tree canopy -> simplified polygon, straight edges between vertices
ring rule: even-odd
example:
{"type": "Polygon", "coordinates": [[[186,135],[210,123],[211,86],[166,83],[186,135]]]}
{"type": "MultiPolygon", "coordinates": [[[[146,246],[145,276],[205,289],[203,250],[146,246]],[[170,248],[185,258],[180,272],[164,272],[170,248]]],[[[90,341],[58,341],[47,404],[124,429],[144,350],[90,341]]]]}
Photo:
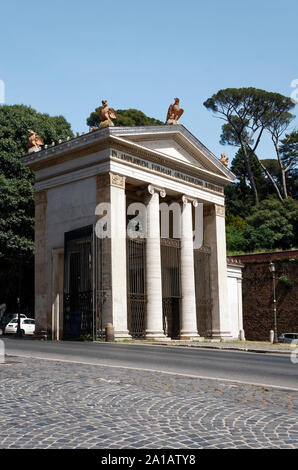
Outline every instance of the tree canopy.
{"type": "MultiPolygon", "coordinates": [[[[122,110],[120,109],[116,111],[118,118],[113,121],[116,126],[145,126],[160,125],[164,124],[164,123],[154,118],[149,117],[145,115],[142,111],[136,109],[132,109],[122,110]]],[[[87,126],[99,126],[99,114],[102,107],[98,107],[90,115],[87,119],[87,126]]]]}
{"type": "Polygon", "coordinates": [[[249,153],[254,154],[262,170],[273,186],[277,194],[278,198],[282,201],[288,197],[286,181],[286,173],[290,168],[285,167],[281,158],[279,146],[281,137],[285,132],[294,116],[289,112],[295,105],[290,98],[277,93],[268,92],[264,90],[251,88],[232,88],[221,90],[205,101],[204,106],[218,115],[224,122],[220,141],[224,144],[239,146],[242,150],[242,154],[246,169],[247,174],[254,198],[256,206],[259,201],[259,196],[255,181],[254,173],[251,167],[249,153]],[[270,134],[273,143],[281,173],[282,192],[273,176],[263,162],[257,155],[257,150],[264,131],[270,134]]]}
{"type": "Polygon", "coordinates": [[[0,110],[0,267],[0,302],[5,301],[13,294],[16,298],[17,274],[21,255],[24,271],[28,270],[32,275],[33,269],[34,237],[34,177],[31,171],[21,163],[21,157],[28,153],[28,129],[32,129],[41,136],[46,144],[73,136],[70,125],[63,116],[51,116],[37,112],[30,107],[22,105],[1,105],[0,110]]]}

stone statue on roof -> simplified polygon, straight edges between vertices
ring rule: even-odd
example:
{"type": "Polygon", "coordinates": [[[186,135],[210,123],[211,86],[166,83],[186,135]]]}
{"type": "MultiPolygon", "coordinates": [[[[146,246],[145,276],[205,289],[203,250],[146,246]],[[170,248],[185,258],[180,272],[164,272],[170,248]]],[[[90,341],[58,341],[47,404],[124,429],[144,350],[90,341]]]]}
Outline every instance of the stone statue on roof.
{"type": "Polygon", "coordinates": [[[179,122],[179,118],[180,118],[184,111],[179,105],[179,98],[174,98],[174,103],[170,105],[168,111],[166,120],[166,124],[180,124],[179,122]]]}
{"type": "Polygon", "coordinates": [[[224,164],[223,165],[227,167],[228,165],[229,158],[224,155],[226,154],[222,153],[220,158],[220,162],[224,164]]]}
{"type": "Polygon", "coordinates": [[[110,126],[114,126],[112,119],[117,119],[117,117],[118,117],[116,112],[113,108],[109,107],[108,108],[108,104],[106,100],[102,100],[102,106],[103,106],[100,112],[99,118],[100,120],[99,128],[107,127],[110,126]]]}
{"type": "Polygon", "coordinates": [[[28,132],[30,135],[28,139],[28,151],[29,153],[36,152],[40,150],[42,145],[44,145],[44,142],[42,138],[33,131],[34,130],[29,129],[28,132]]]}

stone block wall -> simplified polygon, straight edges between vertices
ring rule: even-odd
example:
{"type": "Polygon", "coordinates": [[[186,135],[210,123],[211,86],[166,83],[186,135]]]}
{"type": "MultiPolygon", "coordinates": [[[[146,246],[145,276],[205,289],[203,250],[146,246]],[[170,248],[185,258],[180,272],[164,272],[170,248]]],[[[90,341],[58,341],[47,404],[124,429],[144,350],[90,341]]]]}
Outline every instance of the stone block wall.
{"type": "Polygon", "coordinates": [[[289,252],[269,253],[250,255],[232,256],[244,264],[242,288],[243,288],[243,326],[247,340],[267,341],[269,337],[269,331],[274,328],[273,301],[273,284],[272,275],[269,269],[269,264],[272,260],[276,267],[276,282],[277,316],[277,322],[278,334],[285,332],[298,332],[298,251],[287,251],[289,252]],[[278,278],[283,275],[287,276],[293,286],[288,286],[278,278]]]}

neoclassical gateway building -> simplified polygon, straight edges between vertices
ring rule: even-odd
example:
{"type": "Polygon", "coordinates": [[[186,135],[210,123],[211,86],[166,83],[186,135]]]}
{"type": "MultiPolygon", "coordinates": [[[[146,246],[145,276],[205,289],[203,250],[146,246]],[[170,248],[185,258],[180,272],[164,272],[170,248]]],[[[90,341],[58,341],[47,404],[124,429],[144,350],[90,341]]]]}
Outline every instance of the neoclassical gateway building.
{"type": "Polygon", "coordinates": [[[37,330],[46,330],[52,339],[78,338],[87,335],[94,338],[102,335],[108,322],[113,324],[116,339],[135,337],[151,339],[198,339],[202,337],[237,338],[242,327],[241,266],[226,263],[224,187],[235,179],[229,169],[183,126],[178,124],[140,127],[106,127],[27,155],[21,160],[35,172],[35,314],[37,330]]]}

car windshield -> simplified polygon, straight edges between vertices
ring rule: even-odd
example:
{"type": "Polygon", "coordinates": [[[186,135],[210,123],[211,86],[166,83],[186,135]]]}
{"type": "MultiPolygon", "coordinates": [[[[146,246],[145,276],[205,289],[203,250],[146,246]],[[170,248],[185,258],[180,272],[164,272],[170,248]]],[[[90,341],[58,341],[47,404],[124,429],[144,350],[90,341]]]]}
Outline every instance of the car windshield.
{"type": "Polygon", "coordinates": [[[23,323],[26,324],[35,324],[35,320],[29,320],[31,319],[27,320],[24,320],[23,323]]]}

